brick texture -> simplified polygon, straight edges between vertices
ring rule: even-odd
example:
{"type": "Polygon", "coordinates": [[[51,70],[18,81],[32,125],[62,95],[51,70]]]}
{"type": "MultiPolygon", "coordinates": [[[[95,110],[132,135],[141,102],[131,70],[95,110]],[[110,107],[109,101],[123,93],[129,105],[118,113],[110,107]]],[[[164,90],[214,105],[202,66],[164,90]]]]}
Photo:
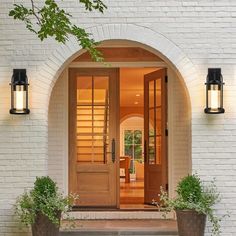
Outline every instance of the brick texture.
{"type": "MultiPolygon", "coordinates": [[[[74,15],[73,21],[87,28],[97,40],[124,39],[136,41],[149,46],[176,69],[186,86],[191,106],[192,152],[192,169],[198,172],[206,181],[216,177],[216,183],[222,195],[222,201],[216,207],[218,216],[225,214],[226,209],[230,212],[230,217],[222,221],[222,236],[232,236],[236,234],[236,171],[236,161],[235,157],[236,149],[236,107],[235,103],[236,95],[236,76],[235,72],[236,52],[236,0],[167,0],[163,1],[149,0],[122,0],[118,1],[112,0],[106,1],[108,8],[103,15],[99,13],[86,13],[77,0],[60,1],[61,6],[74,15]],[[222,115],[207,115],[203,113],[205,102],[204,83],[208,67],[221,67],[225,82],[224,105],[226,113],[222,115]]],[[[13,4],[24,2],[19,0],[1,0],[0,7],[0,158],[0,235],[6,236],[15,235],[25,235],[17,226],[13,211],[13,205],[17,196],[26,189],[31,187],[36,176],[48,174],[48,110],[51,91],[58,77],[65,67],[77,55],[80,48],[72,37],[65,45],[60,45],[51,39],[42,42],[34,35],[27,31],[22,23],[13,20],[7,15],[13,4]],[[30,80],[30,102],[31,114],[27,116],[15,116],[9,115],[10,99],[10,92],[9,83],[13,68],[27,68],[28,76],[30,80]]],[[[205,235],[210,235],[208,227],[205,235]]]]}

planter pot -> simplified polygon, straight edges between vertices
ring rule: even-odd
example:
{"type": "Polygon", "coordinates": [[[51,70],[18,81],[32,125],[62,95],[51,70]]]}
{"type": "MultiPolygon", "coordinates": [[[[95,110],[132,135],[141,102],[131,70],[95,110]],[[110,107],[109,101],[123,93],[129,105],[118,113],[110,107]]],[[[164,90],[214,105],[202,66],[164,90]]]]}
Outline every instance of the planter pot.
{"type": "Polygon", "coordinates": [[[176,210],[177,219],[178,229],[179,236],[204,236],[205,227],[206,223],[206,215],[204,214],[200,214],[193,210],[176,210]]]}
{"type": "MultiPolygon", "coordinates": [[[[32,235],[35,236],[59,236],[59,228],[60,226],[54,224],[50,221],[48,217],[40,213],[38,213],[36,217],[35,222],[32,226],[32,235]]],[[[61,214],[62,213],[58,213],[58,218],[60,221],[61,214]]]]}

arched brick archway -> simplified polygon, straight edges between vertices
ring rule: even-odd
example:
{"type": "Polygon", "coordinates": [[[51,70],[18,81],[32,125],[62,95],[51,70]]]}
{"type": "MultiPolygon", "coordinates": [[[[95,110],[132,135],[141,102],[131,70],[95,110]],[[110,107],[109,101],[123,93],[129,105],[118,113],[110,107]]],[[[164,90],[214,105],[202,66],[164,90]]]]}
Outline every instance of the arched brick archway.
{"type": "MultiPolygon", "coordinates": [[[[179,47],[163,35],[148,28],[143,27],[131,24],[107,24],[89,28],[88,31],[92,33],[95,40],[98,41],[112,40],[117,39],[134,41],[147,46],[171,66],[176,72],[179,76],[183,80],[189,94],[191,94],[191,84],[198,78],[197,73],[192,63],[189,59],[179,47]]],[[[41,77],[44,89],[46,89],[45,94],[50,95],[45,98],[45,106],[48,107],[51,93],[53,87],[57,79],[66,66],[81,53],[81,48],[75,38],[70,38],[65,45],[59,45],[58,47],[40,70],[39,73],[42,77],[41,77]]],[[[189,97],[191,103],[192,103],[190,95],[189,97]]]]}
{"type": "MultiPolygon", "coordinates": [[[[189,98],[191,93],[191,84],[194,79],[196,79],[196,72],[191,62],[176,45],[161,35],[149,29],[132,25],[110,25],[103,25],[105,26],[95,27],[90,29],[93,34],[95,39],[99,41],[113,41],[118,40],[122,43],[122,40],[127,40],[132,44],[134,44],[144,48],[156,54],[165,61],[172,70],[173,73],[178,75],[183,85],[181,88],[185,92],[186,100],[185,106],[191,117],[191,102],[189,98]],[[140,38],[140,33],[142,30],[142,38],[140,38]]],[[[45,64],[41,72],[44,76],[44,80],[47,84],[47,98],[44,106],[49,107],[51,93],[53,88],[62,72],[75,58],[83,52],[76,41],[77,40],[72,39],[65,45],[60,45],[54,53],[45,64]]],[[[66,171],[68,170],[65,163],[69,163],[67,158],[61,165],[65,169],[61,169],[64,174],[64,180],[60,180],[61,186],[64,185],[64,191],[67,191],[66,183],[68,182],[67,178],[68,174],[66,171]]],[[[49,162],[52,161],[50,153],[50,138],[49,141],[49,162]]],[[[191,121],[189,117],[187,121],[189,126],[191,125],[191,121]]],[[[49,135],[50,133],[50,124],[55,123],[51,121],[49,124],[49,135]]],[[[191,139],[189,136],[188,142],[190,140],[189,147],[191,147],[191,139]]],[[[58,161],[61,161],[61,157],[57,155],[58,161]]],[[[191,150],[187,155],[190,159],[191,150]]],[[[189,166],[188,172],[192,168],[189,166]]],[[[58,121],[60,125],[61,127],[61,121],[58,121]]],[[[65,143],[62,144],[66,146],[65,143]]]]}

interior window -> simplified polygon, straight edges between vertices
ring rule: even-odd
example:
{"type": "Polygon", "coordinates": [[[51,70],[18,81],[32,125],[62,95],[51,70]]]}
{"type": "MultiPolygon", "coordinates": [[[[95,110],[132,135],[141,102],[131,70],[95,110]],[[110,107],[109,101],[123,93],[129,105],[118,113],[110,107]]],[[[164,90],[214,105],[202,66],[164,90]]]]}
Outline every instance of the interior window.
{"type": "Polygon", "coordinates": [[[142,130],[132,130],[128,129],[130,130],[124,130],[124,155],[132,157],[131,158],[131,173],[135,173],[135,167],[134,162],[137,161],[141,163],[143,162],[142,153],[143,152],[142,149],[142,130]]]}

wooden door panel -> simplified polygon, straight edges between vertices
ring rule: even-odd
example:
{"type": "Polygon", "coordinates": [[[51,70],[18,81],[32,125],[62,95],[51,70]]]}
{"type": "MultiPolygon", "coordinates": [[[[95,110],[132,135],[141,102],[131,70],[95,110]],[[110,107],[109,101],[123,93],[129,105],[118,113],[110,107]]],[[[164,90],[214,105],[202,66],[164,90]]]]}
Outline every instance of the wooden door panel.
{"type": "Polygon", "coordinates": [[[112,160],[112,139],[116,140],[116,150],[115,156],[118,157],[119,144],[117,137],[120,128],[116,125],[119,112],[118,107],[119,98],[117,88],[119,88],[118,83],[118,69],[70,69],[69,80],[69,145],[69,191],[79,195],[78,205],[85,207],[115,207],[118,205],[117,194],[118,189],[117,184],[119,163],[119,159],[112,160]]]}
{"type": "Polygon", "coordinates": [[[145,168],[145,180],[146,184],[145,193],[145,203],[149,203],[148,204],[152,203],[153,198],[154,199],[157,200],[157,197],[159,193],[158,189],[160,189],[160,187],[162,184],[161,172],[161,168],[149,166],[145,168]],[[154,180],[156,181],[153,181],[154,180]]]}
{"type": "Polygon", "coordinates": [[[152,203],[152,200],[159,200],[158,196],[160,193],[160,189],[161,185],[165,190],[167,183],[167,152],[165,132],[166,129],[167,113],[166,114],[167,108],[166,85],[165,78],[167,74],[166,69],[160,69],[144,76],[144,127],[145,149],[145,170],[144,193],[144,201],[149,204],[152,203]]]}

